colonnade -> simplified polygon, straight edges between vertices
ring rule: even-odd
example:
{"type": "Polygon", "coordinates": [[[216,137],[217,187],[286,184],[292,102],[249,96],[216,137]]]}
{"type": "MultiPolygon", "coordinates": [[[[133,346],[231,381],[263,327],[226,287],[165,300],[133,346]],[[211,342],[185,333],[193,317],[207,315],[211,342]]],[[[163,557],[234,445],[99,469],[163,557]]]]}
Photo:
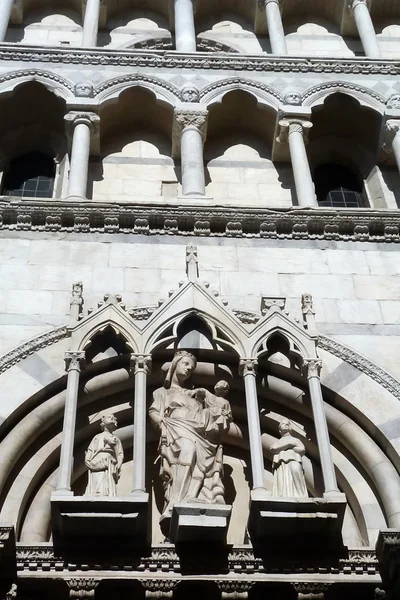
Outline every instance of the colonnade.
{"type": "MultiPolygon", "coordinates": [[[[344,10],[349,12],[346,18],[354,19],[357,31],[359,36],[366,56],[370,58],[380,58],[381,55],[374,27],[369,10],[370,0],[351,0],[344,10]]],[[[189,53],[196,51],[196,40],[195,21],[194,0],[173,0],[174,12],[174,22],[176,45],[176,50],[180,52],[189,53]]],[[[287,55],[287,50],[281,14],[281,8],[282,0],[261,0],[265,13],[265,17],[270,40],[272,54],[281,55],[287,55]]],[[[83,24],[82,47],[93,47],[97,45],[101,5],[108,0],[86,0],[86,7],[83,24]]],[[[11,17],[13,5],[13,0],[0,0],[0,42],[4,41],[11,17]]],[[[253,0],[257,8],[259,0],[253,0]]]]}
{"type": "MultiPolygon", "coordinates": [[[[57,487],[54,495],[60,496],[73,495],[71,488],[76,419],[79,388],[80,372],[85,359],[85,351],[69,351],[64,354],[67,374],[67,389],[64,413],[63,433],[57,487]]],[[[131,371],[134,375],[134,429],[133,452],[133,476],[132,495],[146,493],[146,465],[146,431],[147,403],[146,399],[147,377],[151,369],[151,355],[131,354],[131,371]]],[[[339,493],[334,467],[326,418],[324,410],[320,376],[322,361],[316,358],[303,360],[304,373],[308,380],[308,386],[317,438],[324,485],[324,496],[335,495],[339,493]]],[[[253,491],[269,493],[265,486],[263,453],[256,378],[258,361],[253,358],[239,360],[239,373],[244,382],[253,486],[253,491]]]]}

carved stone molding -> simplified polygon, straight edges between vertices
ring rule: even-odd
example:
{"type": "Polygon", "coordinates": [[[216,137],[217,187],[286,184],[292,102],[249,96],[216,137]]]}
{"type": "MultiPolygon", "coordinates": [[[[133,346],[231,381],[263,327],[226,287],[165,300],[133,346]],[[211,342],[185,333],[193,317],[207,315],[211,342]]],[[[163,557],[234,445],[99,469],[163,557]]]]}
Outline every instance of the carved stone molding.
{"type": "Polygon", "coordinates": [[[95,594],[95,590],[99,583],[99,581],[94,579],[88,579],[73,578],[65,580],[69,588],[69,597],[71,600],[78,599],[85,599],[94,598],[95,594]]]}
{"type": "Polygon", "coordinates": [[[301,133],[306,144],[308,142],[309,132],[313,124],[309,121],[305,119],[297,118],[284,118],[279,121],[278,126],[278,130],[277,141],[281,143],[287,143],[290,135],[295,132],[301,133]]]}
{"type": "Polygon", "coordinates": [[[151,372],[152,360],[151,355],[136,354],[132,353],[130,356],[131,371],[135,374],[139,372],[145,372],[147,376],[151,372]]]}
{"type": "Polygon", "coordinates": [[[244,377],[251,374],[251,375],[255,375],[257,371],[258,362],[257,359],[240,359],[239,366],[239,375],[244,377]]]}
{"type": "Polygon", "coordinates": [[[303,359],[303,371],[304,375],[306,375],[308,379],[317,377],[319,379],[322,367],[322,360],[318,359],[303,359]]]}
{"type": "Polygon", "coordinates": [[[65,351],[65,366],[67,372],[74,370],[80,371],[84,363],[85,359],[85,351],[65,351]]]}

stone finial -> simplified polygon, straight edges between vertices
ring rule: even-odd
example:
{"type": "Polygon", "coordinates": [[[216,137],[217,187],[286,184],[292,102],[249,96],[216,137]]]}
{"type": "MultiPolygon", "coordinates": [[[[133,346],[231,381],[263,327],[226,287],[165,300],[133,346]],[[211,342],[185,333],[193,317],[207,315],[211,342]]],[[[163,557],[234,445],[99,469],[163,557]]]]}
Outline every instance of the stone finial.
{"type": "Polygon", "coordinates": [[[315,312],[313,304],[313,300],[312,295],[308,293],[303,293],[301,300],[301,305],[303,318],[304,326],[309,332],[313,332],[316,330],[315,317],[315,312]]]}
{"type": "Polygon", "coordinates": [[[77,282],[72,285],[72,292],[70,300],[70,325],[75,325],[78,321],[83,310],[84,299],[83,296],[83,286],[82,282],[77,282]]]}
{"type": "Polygon", "coordinates": [[[74,91],[75,97],[86,98],[93,98],[94,94],[94,89],[92,84],[88,82],[83,81],[75,84],[74,89],[74,91]]]}
{"type": "Polygon", "coordinates": [[[181,97],[182,101],[192,103],[199,102],[200,100],[200,96],[198,88],[193,84],[189,82],[183,86],[183,87],[181,91],[181,97]]]}
{"type": "Polygon", "coordinates": [[[306,144],[308,142],[309,132],[313,125],[311,121],[298,117],[288,117],[280,120],[278,124],[278,134],[276,140],[280,143],[287,143],[290,134],[296,132],[302,133],[302,135],[306,144]]]}
{"type": "Polygon", "coordinates": [[[198,259],[197,250],[197,246],[190,244],[186,248],[186,273],[189,281],[194,282],[198,280],[199,276],[198,259]]]}

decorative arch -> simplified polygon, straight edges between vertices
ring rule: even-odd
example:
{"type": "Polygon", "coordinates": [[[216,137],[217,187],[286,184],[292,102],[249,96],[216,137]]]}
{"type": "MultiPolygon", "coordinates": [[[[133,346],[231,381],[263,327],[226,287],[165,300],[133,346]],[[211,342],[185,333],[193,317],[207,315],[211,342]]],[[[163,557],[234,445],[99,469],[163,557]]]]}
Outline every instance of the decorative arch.
{"type": "Polygon", "coordinates": [[[100,105],[103,105],[111,101],[116,101],[121,94],[128,89],[134,87],[141,87],[153,93],[158,101],[163,102],[169,106],[173,107],[180,98],[180,90],[177,86],[158,78],[148,75],[137,74],[118,77],[109,80],[96,87],[94,91],[100,105]]]}
{"type": "Polygon", "coordinates": [[[38,69],[23,69],[25,70],[14,71],[0,76],[0,95],[11,93],[19,86],[30,81],[35,81],[40,83],[50,91],[64,100],[74,97],[74,83],[70,80],[55,74],[54,72],[50,72],[38,69]]]}
{"type": "Polygon", "coordinates": [[[236,77],[222,80],[211,84],[200,90],[200,96],[203,102],[209,107],[214,104],[221,103],[225,95],[232,91],[241,90],[246,92],[255,97],[258,103],[265,105],[277,111],[279,107],[283,102],[283,96],[271,86],[242,78],[236,77]]]}
{"type": "Polygon", "coordinates": [[[308,89],[302,93],[303,101],[304,106],[308,106],[312,108],[323,105],[326,98],[333,94],[340,93],[357,99],[360,105],[374,110],[383,115],[385,108],[385,99],[381,94],[363,86],[350,82],[338,81],[319,84],[308,89]]]}

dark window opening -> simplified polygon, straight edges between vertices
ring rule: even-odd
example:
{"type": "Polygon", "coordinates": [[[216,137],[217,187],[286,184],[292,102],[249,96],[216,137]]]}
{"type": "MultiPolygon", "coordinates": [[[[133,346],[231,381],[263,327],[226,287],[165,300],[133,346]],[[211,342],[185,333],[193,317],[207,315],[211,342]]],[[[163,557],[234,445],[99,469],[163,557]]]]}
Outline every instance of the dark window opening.
{"type": "Polygon", "coordinates": [[[356,176],[348,168],[335,164],[325,164],[316,168],[314,175],[314,180],[316,193],[319,206],[324,207],[355,208],[365,206],[361,186],[356,176]]]}
{"type": "Polygon", "coordinates": [[[55,166],[54,159],[44,154],[37,152],[31,152],[11,160],[8,171],[5,176],[3,187],[3,195],[12,196],[46,198],[52,197],[54,184],[55,172],[55,166]]]}

